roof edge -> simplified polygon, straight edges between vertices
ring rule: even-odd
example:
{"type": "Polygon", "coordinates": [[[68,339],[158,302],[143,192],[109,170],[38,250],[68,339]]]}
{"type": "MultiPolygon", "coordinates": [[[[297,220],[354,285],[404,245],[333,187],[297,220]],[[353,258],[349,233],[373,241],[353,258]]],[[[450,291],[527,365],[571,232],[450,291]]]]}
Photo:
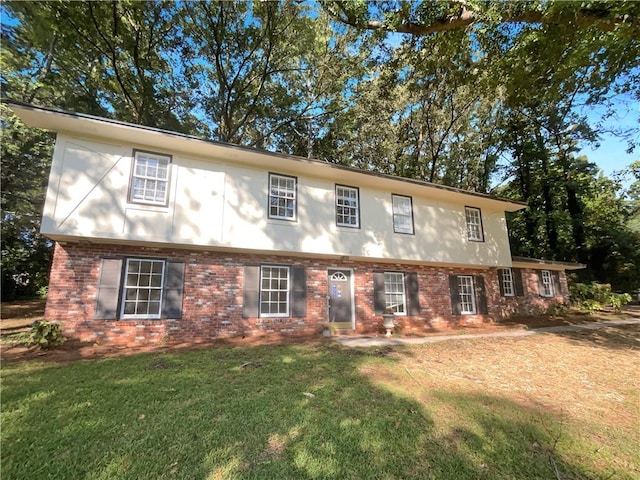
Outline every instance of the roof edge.
{"type": "Polygon", "coordinates": [[[566,270],[575,270],[584,269],[588,265],[580,263],[550,260],[532,258],[526,257],[516,256],[512,256],[512,262],[532,264],[538,266],[553,266],[562,267],[566,270]]]}
{"type": "Polygon", "coordinates": [[[507,211],[517,211],[527,206],[526,202],[504,198],[489,194],[471,191],[410,178],[359,169],[329,162],[276,152],[203,138],[193,135],[137,124],[81,113],[68,111],[56,108],[40,106],[2,97],[0,102],[10,107],[14,106],[20,108],[63,115],[74,118],[102,122],[125,127],[134,128],[151,132],[197,141],[228,148],[278,157],[283,159],[324,165],[328,167],[401,182],[448,191],[459,194],[472,196],[503,203],[519,206],[507,211]]]}

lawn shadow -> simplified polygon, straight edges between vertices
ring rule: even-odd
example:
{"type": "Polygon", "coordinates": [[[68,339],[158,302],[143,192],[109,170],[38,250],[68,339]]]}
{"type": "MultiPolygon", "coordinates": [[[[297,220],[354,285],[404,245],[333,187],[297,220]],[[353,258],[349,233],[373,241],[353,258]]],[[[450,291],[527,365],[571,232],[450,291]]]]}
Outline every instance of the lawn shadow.
{"type": "Polygon", "coordinates": [[[370,378],[363,370],[375,371],[397,360],[390,356],[317,344],[309,346],[222,347],[190,352],[155,353],[58,365],[53,363],[13,365],[3,373],[2,471],[9,478],[88,478],[151,479],[174,478],[194,479],[241,478],[333,479],[418,478],[495,479],[546,479],[554,476],[549,459],[551,454],[561,472],[587,476],[590,472],[564,452],[562,442],[552,449],[561,419],[550,413],[503,398],[421,388],[418,392],[405,392],[370,378]]]}
{"type": "Polygon", "coordinates": [[[623,325],[606,327],[595,330],[586,329],[582,330],[561,332],[554,332],[554,334],[566,339],[575,344],[585,344],[602,348],[628,350],[640,350],[640,325],[635,324],[633,325],[623,325]]]}

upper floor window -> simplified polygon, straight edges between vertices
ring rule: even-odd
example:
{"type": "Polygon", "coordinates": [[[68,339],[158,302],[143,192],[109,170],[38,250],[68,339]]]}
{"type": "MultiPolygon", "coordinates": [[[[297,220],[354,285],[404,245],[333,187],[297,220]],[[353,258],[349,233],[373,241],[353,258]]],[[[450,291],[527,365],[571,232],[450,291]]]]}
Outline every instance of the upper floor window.
{"type": "Polygon", "coordinates": [[[269,173],[269,218],[289,220],[296,220],[296,215],[297,191],[296,187],[297,179],[293,177],[269,173]]]}
{"type": "Polygon", "coordinates": [[[122,310],[121,314],[122,318],[160,318],[162,300],[164,277],[165,262],[161,260],[139,259],[126,259],[125,279],[123,289],[123,293],[122,310]]]}
{"type": "Polygon", "coordinates": [[[167,205],[168,201],[169,167],[171,160],[171,156],[141,151],[135,151],[134,155],[129,198],[130,202],[158,205],[167,205]]]}
{"type": "Polygon", "coordinates": [[[460,302],[460,314],[476,314],[476,306],[473,276],[458,276],[458,290],[460,302]]]}
{"type": "Polygon", "coordinates": [[[552,281],[551,272],[547,270],[541,270],[541,295],[545,297],[553,297],[553,286],[552,281]]]}
{"type": "Polygon", "coordinates": [[[260,316],[267,317],[285,317],[289,315],[289,277],[290,271],[289,267],[277,266],[262,266],[260,274],[260,316]]]}
{"type": "Polygon", "coordinates": [[[514,282],[512,270],[511,268],[500,269],[501,276],[500,280],[502,284],[502,291],[504,296],[515,296],[514,282]]]}
{"type": "Polygon", "coordinates": [[[359,228],[360,224],[359,217],[359,192],[358,188],[338,185],[336,185],[336,222],[338,226],[342,226],[359,228]]]}
{"type": "Polygon", "coordinates": [[[384,275],[385,297],[386,309],[391,310],[394,314],[401,315],[406,315],[406,300],[404,274],[397,272],[385,272],[384,275]]]}
{"type": "Polygon", "coordinates": [[[414,234],[414,229],[412,207],[412,201],[411,197],[398,195],[392,195],[393,217],[393,222],[394,232],[397,233],[414,234]]]}
{"type": "Polygon", "coordinates": [[[469,207],[465,207],[465,212],[467,232],[467,239],[473,241],[484,241],[483,229],[481,215],[481,211],[479,208],[469,207]]]}

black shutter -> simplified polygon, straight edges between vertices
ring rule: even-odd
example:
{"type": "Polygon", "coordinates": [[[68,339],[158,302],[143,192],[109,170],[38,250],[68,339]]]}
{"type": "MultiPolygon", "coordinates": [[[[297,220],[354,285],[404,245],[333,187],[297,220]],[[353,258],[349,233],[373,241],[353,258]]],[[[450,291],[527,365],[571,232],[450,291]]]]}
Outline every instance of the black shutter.
{"type": "Polygon", "coordinates": [[[537,273],[538,279],[538,295],[540,296],[544,296],[544,285],[542,277],[542,271],[538,271],[537,273]]]}
{"type": "Polygon", "coordinates": [[[122,269],[123,259],[108,259],[106,258],[102,260],[98,285],[94,318],[99,319],[114,319],[118,318],[118,310],[121,285],[122,269]]]}
{"type": "Polygon", "coordinates": [[[291,288],[292,309],[291,307],[292,317],[306,317],[307,305],[307,297],[306,274],[305,267],[292,267],[291,272],[292,279],[291,288]]]}
{"type": "Polygon", "coordinates": [[[485,284],[484,277],[481,275],[475,275],[476,293],[476,302],[479,315],[480,314],[488,314],[487,302],[485,284]]]}
{"type": "Polygon", "coordinates": [[[560,279],[559,272],[555,271],[553,273],[552,271],[553,292],[553,296],[561,296],[562,294],[560,284],[560,279]]]}
{"type": "Polygon", "coordinates": [[[184,284],[185,263],[181,261],[167,261],[165,265],[165,274],[163,294],[163,303],[161,317],[166,318],[177,319],[182,317],[183,292],[184,284]]]}
{"type": "Polygon", "coordinates": [[[518,296],[524,296],[524,287],[522,274],[522,270],[519,268],[513,268],[512,270],[514,282],[515,290],[515,295],[518,296]]]}
{"type": "Polygon", "coordinates": [[[243,307],[243,318],[255,318],[259,316],[259,290],[260,266],[245,266],[244,271],[243,307]]]}
{"type": "Polygon", "coordinates": [[[412,272],[405,274],[405,286],[407,293],[407,301],[408,315],[420,315],[419,289],[417,273],[412,272]]]}
{"type": "Polygon", "coordinates": [[[449,275],[449,280],[450,292],[452,307],[452,315],[461,315],[461,302],[459,292],[458,280],[458,276],[454,275],[449,275]]]}
{"type": "Polygon", "coordinates": [[[498,269],[498,282],[501,296],[504,296],[504,291],[503,278],[504,278],[503,274],[505,270],[506,269],[498,269]]]}
{"type": "Polygon", "coordinates": [[[373,272],[374,296],[374,311],[376,315],[381,315],[385,313],[386,309],[385,287],[384,284],[384,272],[373,272]]]}

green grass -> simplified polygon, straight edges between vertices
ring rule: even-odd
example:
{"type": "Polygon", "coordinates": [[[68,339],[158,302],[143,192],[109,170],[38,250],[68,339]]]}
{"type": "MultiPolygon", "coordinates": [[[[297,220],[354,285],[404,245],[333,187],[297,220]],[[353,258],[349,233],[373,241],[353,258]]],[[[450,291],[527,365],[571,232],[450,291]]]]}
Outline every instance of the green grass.
{"type": "MultiPolygon", "coordinates": [[[[2,365],[2,478],[11,479],[333,479],[453,478],[458,479],[554,479],[551,457],[564,478],[632,478],[639,473],[633,445],[634,418],[621,425],[592,423],[601,436],[597,441],[584,434],[584,420],[503,391],[495,391],[468,379],[457,381],[444,374],[457,371],[455,365],[442,365],[439,376],[428,373],[446,353],[454,358],[470,349],[487,354],[494,344],[462,342],[445,345],[422,346],[387,352],[343,349],[329,343],[253,348],[221,347],[189,352],[148,354],[62,364],[32,361],[2,365]]],[[[574,350],[600,348],[558,339],[574,350]]],[[[624,393],[638,400],[635,385],[622,386],[624,393]]],[[[529,338],[510,343],[530,350],[529,338]]],[[[610,352],[626,358],[627,350],[610,352]]],[[[627,400],[616,407],[630,408],[627,400]]]]}

